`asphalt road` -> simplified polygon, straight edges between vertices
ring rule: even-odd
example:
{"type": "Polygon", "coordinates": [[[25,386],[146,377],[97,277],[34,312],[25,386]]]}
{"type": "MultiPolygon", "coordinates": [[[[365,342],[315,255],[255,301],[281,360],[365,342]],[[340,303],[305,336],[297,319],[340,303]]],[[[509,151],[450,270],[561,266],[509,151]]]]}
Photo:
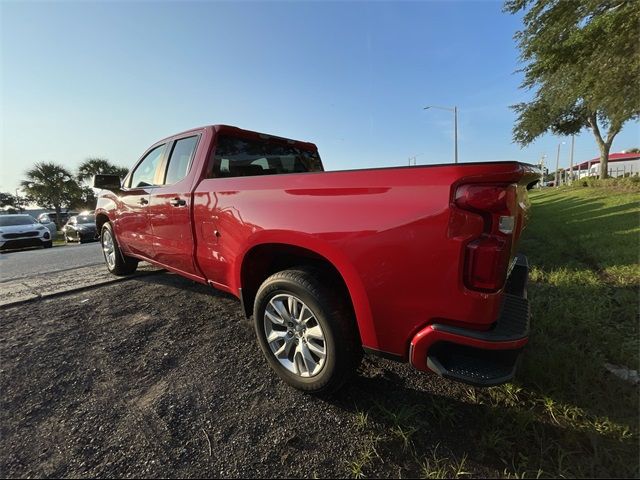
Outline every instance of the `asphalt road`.
{"type": "Polygon", "coordinates": [[[75,268],[100,264],[104,262],[99,242],[83,244],[72,244],[45,249],[31,249],[4,253],[0,254],[0,282],[38,275],[49,274],[75,268]]]}

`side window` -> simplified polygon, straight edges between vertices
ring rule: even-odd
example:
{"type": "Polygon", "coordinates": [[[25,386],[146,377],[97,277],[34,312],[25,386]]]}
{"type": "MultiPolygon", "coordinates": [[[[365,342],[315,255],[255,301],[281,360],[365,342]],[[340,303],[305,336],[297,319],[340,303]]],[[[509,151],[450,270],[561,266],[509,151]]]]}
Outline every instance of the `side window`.
{"type": "Polygon", "coordinates": [[[130,183],[130,187],[136,188],[137,187],[145,187],[154,185],[154,179],[156,171],[161,161],[165,148],[164,144],[155,148],[148,153],[132,174],[130,183]]]}
{"type": "Polygon", "coordinates": [[[166,174],[166,178],[164,183],[168,185],[176,183],[181,180],[187,175],[198,140],[198,136],[192,136],[194,137],[183,138],[175,142],[170,156],[168,167],[166,174]]]}

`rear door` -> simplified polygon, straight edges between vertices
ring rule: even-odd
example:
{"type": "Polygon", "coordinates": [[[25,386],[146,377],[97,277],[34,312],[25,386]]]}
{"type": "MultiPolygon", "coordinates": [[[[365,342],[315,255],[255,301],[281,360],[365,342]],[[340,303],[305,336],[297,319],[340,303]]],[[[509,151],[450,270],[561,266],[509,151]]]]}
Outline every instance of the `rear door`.
{"type": "Polygon", "coordinates": [[[151,192],[161,183],[159,177],[167,148],[167,144],[163,143],[154,146],[146,153],[125,181],[125,185],[120,196],[121,204],[118,215],[116,230],[117,239],[125,251],[152,259],[154,252],[153,241],[153,235],[148,210],[149,201],[151,192]]]}
{"type": "Polygon", "coordinates": [[[148,210],[150,222],[153,234],[154,252],[152,257],[156,262],[189,274],[199,275],[194,263],[194,241],[192,233],[191,212],[191,187],[192,177],[188,175],[200,140],[201,134],[190,133],[176,138],[169,142],[167,159],[162,168],[161,185],[154,189],[150,196],[148,210]]]}

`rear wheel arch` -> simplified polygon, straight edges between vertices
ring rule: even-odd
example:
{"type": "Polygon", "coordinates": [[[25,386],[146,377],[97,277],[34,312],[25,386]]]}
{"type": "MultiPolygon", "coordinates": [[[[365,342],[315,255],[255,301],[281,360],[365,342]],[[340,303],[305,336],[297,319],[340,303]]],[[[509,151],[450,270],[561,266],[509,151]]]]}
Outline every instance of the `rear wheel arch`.
{"type": "Polygon", "coordinates": [[[300,266],[275,273],[262,283],[256,296],[253,322],[259,344],[271,368],[288,384],[302,391],[318,394],[329,394],[340,388],[354,373],[362,357],[361,343],[349,303],[332,284],[323,281],[316,267],[300,266]]]}
{"type": "Polygon", "coordinates": [[[347,303],[355,320],[357,329],[361,335],[361,322],[365,320],[359,317],[352,293],[342,273],[328,258],[310,249],[296,245],[279,243],[266,243],[253,246],[243,257],[240,269],[239,284],[242,289],[242,299],[245,316],[250,317],[253,312],[253,306],[256,295],[262,283],[274,273],[298,267],[312,268],[324,283],[334,286],[347,303]]]}

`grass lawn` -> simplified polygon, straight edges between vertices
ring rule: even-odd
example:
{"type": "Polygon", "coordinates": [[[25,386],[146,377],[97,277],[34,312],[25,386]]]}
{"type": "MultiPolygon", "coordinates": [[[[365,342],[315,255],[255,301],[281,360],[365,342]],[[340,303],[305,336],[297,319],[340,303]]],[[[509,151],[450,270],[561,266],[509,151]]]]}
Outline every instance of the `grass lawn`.
{"type": "Polygon", "coordinates": [[[392,405],[376,405],[356,413],[356,422],[365,434],[361,455],[349,465],[349,473],[355,477],[372,475],[395,452],[404,468],[398,475],[419,475],[426,478],[482,476],[518,477],[639,477],[639,389],[607,372],[605,362],[639,370],[639,306],[640,192],[613,189],[577,187],[531,191],[532,218],[519,249],[528,256],[532,268],[529,287],[532,313],[532,335],[515,383],[489,389],[446,386],[447,395],[420,398],[416,396],[392,405]],[[374,414],[377,418],[386,417],[385,423],[376,427],[369,420],[374,414]],[[389,439],[395,437],[396,447],[388,447],[389,439]]]}
{"type": "Polygon", "coordinates": [[[532,268],[529,291],[532,311],[532,332],[531,341],[516,384],[501,388],[503,394],[514,388],[521,388],[521,408],[530,408],[532,415],[541,416],[560,427],[552,438],[538,439],[551,453],[524,463],[528,470],[535,469],[537,461],[545,474],[572,476],[639,476],[638,424],[639,420],[639,390],[609,373],[603,365],[609,363],[639,370],[638,287],[640,283],[640,193],[602,188],[577,187],[532,192],[533,218],[520,248],[528,255],[532,268]]]}

